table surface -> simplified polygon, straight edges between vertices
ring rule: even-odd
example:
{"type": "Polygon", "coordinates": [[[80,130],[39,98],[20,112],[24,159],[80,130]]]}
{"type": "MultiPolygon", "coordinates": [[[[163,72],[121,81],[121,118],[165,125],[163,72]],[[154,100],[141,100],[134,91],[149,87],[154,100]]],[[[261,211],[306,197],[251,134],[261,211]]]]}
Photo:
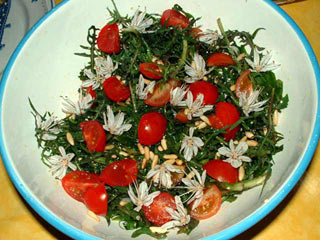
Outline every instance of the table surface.
{"type": "MultiPolygon", "coordinates": [[[[235,238],[233,240],[252,239],[256,240],[275,239],[320,239],[320,209],[318,205],[320,201],[320,144],[319,144],[312,161],[306,172],[298,183],[286,198],[274,210],[258,223],[248,230],[235,238]]],[[[0,160],[0,187],[1,191],[0,206],[0,239],[31,239],[35,240],[70,239],[58,231],[41,218],[24,200],[16,190],[7,174],[2,162],[0,160]]],[[[319,62],[320,58],[320,0],[307,0],[281,6],[296,22],[305,34],[313,48],[319,62]]],[[[62,0],[55,0],[57,4],[62,0]]]]}

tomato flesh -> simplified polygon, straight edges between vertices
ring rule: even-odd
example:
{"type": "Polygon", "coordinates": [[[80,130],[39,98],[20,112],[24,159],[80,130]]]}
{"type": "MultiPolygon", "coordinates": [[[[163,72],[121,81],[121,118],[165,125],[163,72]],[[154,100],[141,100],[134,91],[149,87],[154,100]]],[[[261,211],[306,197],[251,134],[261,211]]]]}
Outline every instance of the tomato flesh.
{"type": "Polygon", "coordinates": [[[98,47],[101,51],[109,54],[118,53],[120,52],[120,38],[118,25],[115,23],[109,25],[108,24],[103,27],[100,32],[97,39],[97,43],[98,47]]]}
{"type": "Polygon", "coordinates": [[[153,145],[161,141],[166,132],[167,122],[166,118],[161,114],[157,112],[151,112],[143,115],[140,120],[138,128],[138,138],[140,143],[146,145],[153,145]]]}
{"type": "Polygon", "coordinates": [[[172,219],[171,215],[164,209],[167,207],[171,208],[175,210],[176,206],[175,201],[173,196],[166,192],[161,192],[158,196],[154,198],[153,203],[148,206],[143,206],[142,208],[144,212],[146,218],[155,225],[160,226],[171,220],[172,219]]]}
{"type": "Polygon", "coordinates": [[[189,19],[185,16],[179,12],[171,9],[168,9],[163,12],[161,19],[161,23],[162,27],[166,26],[167,27],[171,26],[180,27],[183,29],[187,27],[190,23],[189,19]]]}
{"type": "Polygon", "coordinates": [[[106,216],[107,212],[107,206],[108,197],[104,184],[99,184],[99,185],[91,187],[86,190],[83,195],[84,202],[88,209],[98,215],[106,216]]]}
{"type": "Polygon", "coordinates": [[[115,77],[113,76],[110,77],[104,81],[103,85],[104,91],[107,97],[111,100],[115,102],[122,101],[126,101],[124,100],[128,99],[131,94],[130,89],[128,86],[123,85],[121,81],[115,77]]]}
{"type": "Polygon", "coordinates": [[[162,69],[157,65],[153,63],[141,63],[139,66],[139,70],[144,76],[148,78],[157,80],[162,79],[162,69]]]}
{"type": "Polygon", "coordinates": [[[136,181],[138,172],[137,166],[137,162],[135,160],[129,159],[122,159],[124,160],[117,161],[110,164],[105,167],[102,171],[100,175],[100,179],[106,184],[110,186],[127,186],[136,181]]]}
{"type": "Polygon", "coordinates": [[[224,162],[223,160],[212,160],[203,165],[203,169],[206,170],[207,175],[221,182],[226,182],[231,183],[233,184],[237,182],[238,176],[238,170],[230,165],[228,162],[224,162]]]}
{"type": "Polygon", "coordinates": [[[211,105],[215,104],[217,100],[219,95],[218,90],[212,83],[204,81],[196,81],[198,82],[191,83],[189,87],[189,91],[192,93],[194,101],[200,93],[204,95],[203,104],[204,105],[211,105]]]}
{"type": "Polygon", "coordinates": [[[76,170],[78,171],[73,171],[67,174],[62,178],[61,182],[64,189],[67,193],[70,196],[76,200],[82,202],[84,202],[84,193],[86,192],[88,188],[100,186],[101,182],[99,178],[99,175],[92,173],[76,170]]]}
{"type": "Polygon", "coordinates": [[[248,69],[241,73],[241,74],[237,80],[236,82],[236,86],[235,93],[239,99],[242,93],[246,93],[247,98],[253,91],[253,88],[252,83],[249,78],[250,73],[250,69],[249,71],[248,69]]]}
{"type": "MultiPolygon", "coordinates": [[[[222,200],[220,191],[216,185],[210,185],[209,187],[204,190],[204,194],[202,199],[200,203],[196,208],[192,210],[190,214],[192,218],[199,220],[202,220],[207,219],[213,216],[217,213],[220,208],[222,200]]],[[[192,207],[192,202],[191,205],[192,207]]]]}
{"type": "Polygon", "coordinates": [[[231,56],[224,53],[213,53],[207,60],[207,66],[212,66],[223,67],[227,66],[234,65],[236,64],[234,60],[233,60],[231,56]]]}
{"type": "Polygon", "coordinates": [[[94,120],[89,120],[91,121],[80,122],[80,127],[82,130],[83,137],[87,145],[87,147],[90,152],[103,152],[106,144],[106,134],[103,128],[103,127],[98,121],[94,120]]]}
{"type": "Polygon", "coordinates": [[[189,122],[189,120],[187,116],[184,112],[185,112],[184,109],[183,109],[179,111],[176,116],[175,119],[183,123],[185,123],[189,122]]]}

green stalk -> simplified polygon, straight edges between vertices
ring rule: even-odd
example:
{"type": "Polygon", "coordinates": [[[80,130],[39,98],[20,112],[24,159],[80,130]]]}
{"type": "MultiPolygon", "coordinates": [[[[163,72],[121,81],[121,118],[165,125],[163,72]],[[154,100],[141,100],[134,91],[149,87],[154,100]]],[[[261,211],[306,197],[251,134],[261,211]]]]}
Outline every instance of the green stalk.
{"type": "Polygon", "coordinates": [[[183,50],[181,56],[181,58],[179,60],[178,65],[175,71],[170,74],[170,78],[175,78],[175,77],[184,65],[186,60],[187,52],[188,48],[188,44],[187,40],[184,39],[182,45],[183,43],[183,50]]]}
{"type": "Polygon", "coordinates": [[[241,192],[255,187],[259,185],[261,185],[265,183],[267,175],[265,174],[256,178],[244,181],[234,184],[227,183],[223,182],[218,185],[225,189],[230,191],[241,192]]]}

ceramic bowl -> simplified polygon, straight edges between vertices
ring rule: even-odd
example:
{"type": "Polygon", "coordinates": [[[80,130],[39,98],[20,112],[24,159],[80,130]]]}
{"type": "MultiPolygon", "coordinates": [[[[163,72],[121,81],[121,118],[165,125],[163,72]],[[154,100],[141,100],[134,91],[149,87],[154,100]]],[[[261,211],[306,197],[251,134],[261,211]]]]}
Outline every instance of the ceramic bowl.
{"type": "MultiPolygon", "coordinates": [[[[1,139],[1,155],[10,176],[16,187],[29,204],[47,221],[61,231],[75,239],[94,239],[98,238],[117,239],[130,239],[131,232],[120,229],[118,223],[114,222],[108,227],[104,219],[98,223],[88,218],[86,206],[69,197],[48,172],[47,167],[42,164],[38,147],[34,135],[34,121],[28,101],[29,97],[41,113],[49,110],[62,117],[60,96],[64,95],[74,97],[79,86],[78,71],[85,66],[87,60],[73,54],[80,51],[79,44],[86,44],[87,29],[92,25],[103,27],[108,17],[107,7],[112,8],[111,1],[101,0],[66,0],[50,12],[35,25],[19,45],[10,60],[2,79],[0,92],[1,100],[1,139]]],[[[229,0],[203,0],[193,1],[171,0],[162,1],[156,0],[116,1],[120,12],[132,15],[137,7],[146,8],[148,12],[160,13],[177,3],[195,16],[202,16],[200,23],[205,28],[217,29],[216,19],[220,17],[226,29],[237,29],[251,32],[260,27],[266,28],[258,34],[257,43],[273,51],[273,58],[277,63],[281,63],[281,68],[276,71],[277,78],[284,80],[284,89],[290,99],[289,107],[280,115],[278,130],[284,134],[284,151],[276,155],[272,175],[261,194],[261,187],[255,188],[242,194],[235,203],[224,203],[218,214],[213,218],[201,222],[198,228],[188,236],[169,234],[169,239],[197,239],[201,238],[218,239],[228,239],[249,228],[269,213],[288,193],[297,182],[307,167],[317,146],[319,135],[319,67],[314,54],[306,38],[293,20],[271,1],[229,0]]]]}

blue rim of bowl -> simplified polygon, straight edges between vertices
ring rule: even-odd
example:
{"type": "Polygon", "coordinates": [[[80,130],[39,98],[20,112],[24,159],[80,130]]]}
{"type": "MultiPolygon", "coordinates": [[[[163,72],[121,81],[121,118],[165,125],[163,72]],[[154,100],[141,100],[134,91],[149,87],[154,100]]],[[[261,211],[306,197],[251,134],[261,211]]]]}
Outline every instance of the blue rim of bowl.
{"type": "MultiPolygon", "coordinates": [[[[309,144],[301,162],[295,171],[287,182],[271,200],[247,218],[231,227],[212,236],[207,237],[206,239],[229,239],[243,232],[251,227],[263,218],[269,213],[282,201],[295,185],[301,177],[310,163],[319,141],[320,123],[320,109],[319,105],[320,95],[320,69],[315,55],[310,44],[302,31],[289,15],[286,13],[278,6],[270,0],[263,0],[287,21],[299,37],[303,44],[312,64],[317,84],[318,102],[317,111],[314,128],[312,134],[309,144]]],[[[57,229],[69,236],[75,239],[99,239],[82,231],[60,219],[36,200],[25,187],[22,181],[15,171],[6,151],[2,134],[1,134],[0,143],[0,152],[5,166],[9,175],[18,191],[28,203],[40,216],[57,229]]],[[[15,60],[26,42],[37,28],[50,16],[70,0],[65,0],[55,7],[37,22],[30,30],[18,45],[11,57],[6,68],[0,84],[0,107],[2,104],[5,85],[8,76],[15,60]]],[[[2,116],[2,108],[0,108],[0,116],[2,116]]],[[[0,123],[0,134],[2,131],[2,126],[0,123]]]]}

